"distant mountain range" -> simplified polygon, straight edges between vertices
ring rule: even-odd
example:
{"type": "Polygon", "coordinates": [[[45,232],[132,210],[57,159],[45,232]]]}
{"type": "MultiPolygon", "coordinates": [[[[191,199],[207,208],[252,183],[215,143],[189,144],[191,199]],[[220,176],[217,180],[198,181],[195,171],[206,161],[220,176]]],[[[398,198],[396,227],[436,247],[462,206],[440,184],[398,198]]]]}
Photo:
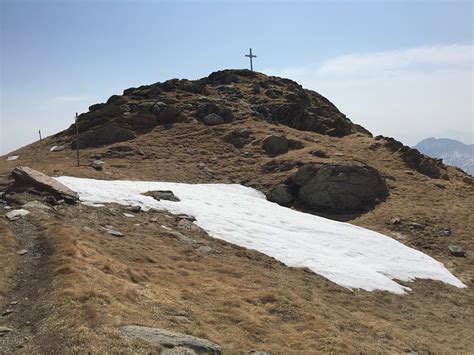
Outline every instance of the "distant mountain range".
{"type": "Polygon", "coordinates": [[[446,138],[436,138],[432,137],[420,141],[417,145],[413,146],[422,153],[434,158],[441,158],[445,164],[458,167],[462,169],[472,176],[474,176],[474,144],[467,145],[459,141],[446,138]]]}

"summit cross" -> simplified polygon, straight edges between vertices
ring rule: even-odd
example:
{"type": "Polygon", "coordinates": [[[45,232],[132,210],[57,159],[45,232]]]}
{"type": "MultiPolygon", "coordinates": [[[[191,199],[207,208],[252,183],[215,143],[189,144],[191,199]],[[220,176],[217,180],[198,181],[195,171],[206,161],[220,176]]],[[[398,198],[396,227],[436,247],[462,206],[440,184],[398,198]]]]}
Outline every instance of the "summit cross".
{"type": "Polygon", "coordinates": [[[252,49],[250,48],[249,54],[246,54],[245,57],[248,57],[250,60],[250,70],[253,71],[253,58],[256,58],[257,56],[252,54],[252,49]]]}

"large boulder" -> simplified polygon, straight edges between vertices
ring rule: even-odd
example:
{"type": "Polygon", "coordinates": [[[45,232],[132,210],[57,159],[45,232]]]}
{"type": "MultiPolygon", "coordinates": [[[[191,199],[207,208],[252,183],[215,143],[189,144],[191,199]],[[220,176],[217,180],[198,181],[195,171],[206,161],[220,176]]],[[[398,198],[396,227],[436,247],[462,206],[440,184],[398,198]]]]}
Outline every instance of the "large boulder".
{"type": "Polygon", "coordinates": [[[73,203],[77,202],[79,198],[78,194],[61,183],[45,174],[27,167],[20,167],[15,168],[12,172],[12,175],[15,180],[15,185],[23,187],[32,187],[37,190],[49,192],[58,199],[62,199],[69,203],[73,203]]]}
{"type": "Polygon", "coordinates": [[[287,183],[290,189],[293,193],[293,197],[299,206],[310,211],[341,214],[350,213],[358,213],[366,211],[374,207],[377,202],[385,199],[388,195],[388,189],[385,182],[376,169],[368,166],[350,165],[338,165],[329,164],[320,166],[310,165],[305,165],[298,170],[294,175],[289,178],[287,183]]]}
{"type": "Polygon", "coordinates": [[[116,125],[108,124],[103,126],[97,127],[81,134],[79,138],[79,144],[77,140],[78,139],[74,139],[71,144],[72,149],[82,148],[97,147],[125,141],[135,138],[135,133],[129,129],[123,128],[116,125]]]}
{"type": "Polygon", "coordinates": [[[207,125],[212,126],[219,125],[224,123],[224,119],[220,116],[214,113],[213,113],[206,115],[203,119],[203,123],[207,125]]]}
{"type": "Polygon", "coordinates": [[[284,184],[279,184],[271,190],[267,197],[268,201],[274,202],[282,206],[286,207],[290,207],[293,203],[294,199],[288,186],[284,184]]]}
{"type": "Polygon", "coordinates": [[[283,135],[279,136],[274,135],[270,135],[265,138],[262,142],[262,147],[266,154],[272,157],[287,153],[289,149],[289,146],[287,138],[283,135]]]}

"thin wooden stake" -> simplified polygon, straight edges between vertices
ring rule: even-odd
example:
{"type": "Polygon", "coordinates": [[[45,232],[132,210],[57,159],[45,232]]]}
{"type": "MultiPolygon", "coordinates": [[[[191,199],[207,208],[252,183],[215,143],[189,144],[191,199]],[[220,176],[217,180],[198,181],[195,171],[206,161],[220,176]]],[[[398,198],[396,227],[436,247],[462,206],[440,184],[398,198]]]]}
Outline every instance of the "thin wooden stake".
{"type": "Polygon", "coordinates": [[[77,165],[79,168],[80,164],[80,160],[79,143],[79,131],[78,120],[78,116],[77,112],[75,117],[76,135],[76,151],[77,165]]]}

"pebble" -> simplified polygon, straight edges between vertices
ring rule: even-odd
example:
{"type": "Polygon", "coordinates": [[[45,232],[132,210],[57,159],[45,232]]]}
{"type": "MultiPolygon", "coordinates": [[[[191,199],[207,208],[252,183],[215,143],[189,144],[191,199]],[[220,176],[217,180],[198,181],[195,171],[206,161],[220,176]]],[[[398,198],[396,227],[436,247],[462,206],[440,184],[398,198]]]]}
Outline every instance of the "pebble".
{"type": "Polygon", "coordinates": [[[125,217],[127,217],[131,218],[136,217],[132,214],[126,213],[123,213],[125,217]]]}
{"type": "Polygon", "coordinates": [[[12,309],[6,309],[2,314],[2,316],[6,316],[14,312],[13,311],[12,309]]]}
{"type": "Polygon", "coordinates": [[[397,225],[401,223],[401,219],[399,217],[395,217],[390,220],[390,224],[395,225],[397,225]]]}
{"type": "Polygon", "coordinates": [[[14,301],[10,302],[10,305],[17,305],[18,303],[18,301],[14,301]]]}
{"type": "Polygon", "coordinates": [[[460,246],[454,245],[450,245],[449,244],[448,249],[453,256],[459,257],[463,257],[465,256],[465,252],[464,251],[460,246]]]}
{"type": "Polygon", "coordinates": [[[108,233],[113,236],[118,237],[122,237],[126,236],[122,233],[118,231],[109,229],[108,231],[107,229],[107,233],[108,233]]]}
{"type": "Polygon", "coordinates": [[[20,250],[16,253],[21,256],[26,254],[29,252],[25,249],[21,249],[23,250],[20,250]]]}

